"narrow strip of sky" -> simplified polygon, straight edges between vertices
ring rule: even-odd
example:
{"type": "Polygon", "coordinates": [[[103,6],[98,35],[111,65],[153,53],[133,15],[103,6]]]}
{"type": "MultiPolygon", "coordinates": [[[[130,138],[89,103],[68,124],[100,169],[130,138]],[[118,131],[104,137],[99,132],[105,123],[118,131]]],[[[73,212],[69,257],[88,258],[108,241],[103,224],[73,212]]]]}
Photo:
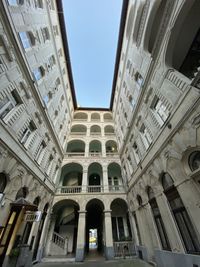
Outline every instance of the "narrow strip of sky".
{"type": "Polygon", "coordinates": [[[73,75],[77,100],[78,105],[82,107],[97,107],[108,108],[110,102],[115,60],[116,54],[122,5],[122,0],[63,0],[63,7],[67,32],[69,49],[73,75]]]}

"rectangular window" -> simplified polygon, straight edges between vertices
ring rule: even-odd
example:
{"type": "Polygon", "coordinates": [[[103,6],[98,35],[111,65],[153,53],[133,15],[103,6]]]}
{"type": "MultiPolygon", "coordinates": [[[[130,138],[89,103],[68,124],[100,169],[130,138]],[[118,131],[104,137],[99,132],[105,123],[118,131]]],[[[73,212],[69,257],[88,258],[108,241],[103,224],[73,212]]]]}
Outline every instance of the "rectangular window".
{"type": "Polygon", "coordinates": [[[20,142],[23,144],[25,144],[32,132],[34,132],[36,128],[35,123],[34,125],[33,121],[31,121],[28,126],[27,129],[26,127],[22,135],[20,142]]]}
{"type": "Polygon", "coordinates": [[[3,119],[16,105],[22,103],[21,99],[20,98],[19,94],[18,94],[16,89],[14,89],[9,96],[4,97],[1,101],[0,99],[0,118],[3,119]]]}
{"type": "Polygon", "coordinates": [[[38,69],[34,69],[33,72],[34,77],[36,81],[40,80],[42,78],[42,74],[40,68],[36,68],[38,69]]]}
{"type": "Polygon", "coordinates": [[[155,96],[152,103],[151,108],[156,112],[158,121],[161,126],[162,126],[167,119],[169,115],[169,110],[168,112],[167,108],[160,99],[156,96],[155,96]]]}
{"type": "Polygon", "coordinates": [[[19,32],[19,36],[22,43],[24,49],[27,49],[31,47],[31,43],[27,32],[19,32]]]}
{"type": "Polygon", "coordinates": [[[162,246],[163,249],[166,250],[171,250],[168,239],[166,232],[160,212],[156,201],[154,197],[153,199],[151,199],[149,203],[151,207],[155,222],[158,232],[162,246]]]}
{"type": "Polygon", "coordinates": [[[150,134],[144,124],[143,123],[140,130],[141,134],[141,135],[145,148],[148,149],[152,142],[152,139],[150,134]]]}
{"type": "Polygon", "coordinates": [[[18,5],[18,1],[16,0],[8,0],[9,5],[13,5],[16,6],[18,5]]]}

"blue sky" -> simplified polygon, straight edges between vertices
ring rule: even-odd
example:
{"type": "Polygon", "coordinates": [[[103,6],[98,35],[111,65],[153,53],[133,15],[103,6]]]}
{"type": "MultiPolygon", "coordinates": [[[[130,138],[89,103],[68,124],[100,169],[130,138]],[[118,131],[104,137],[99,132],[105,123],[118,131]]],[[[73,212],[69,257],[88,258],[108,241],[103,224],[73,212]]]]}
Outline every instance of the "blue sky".
{"type": "Polygon", "coordinates": [[[110,101],[114,69],[118,38],[122,4],[122,0],[63,0],[63,6],[66,25],[69,48],[72,70],[76,94],[77,102],[81,107],[109,107],[110,101]]]}

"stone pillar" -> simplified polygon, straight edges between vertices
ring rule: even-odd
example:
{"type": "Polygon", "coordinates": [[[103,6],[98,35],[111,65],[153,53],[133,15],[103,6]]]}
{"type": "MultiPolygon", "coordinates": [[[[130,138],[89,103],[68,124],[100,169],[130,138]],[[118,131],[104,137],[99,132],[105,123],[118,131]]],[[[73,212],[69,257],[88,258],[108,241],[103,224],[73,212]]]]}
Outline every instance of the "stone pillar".
{"type": "Polygon", "coordinates": [[[56,220],[56,215],[51,215],[51,221],[50,223],[48,235],[45,249],[45,255],[48,256],[50,252],[51,244],[51,242],[55,226],[56,220]]]}
{"type": "Polygon", "coordinates": [[[106,157],[106,142],[104,141],[102,141],[102,156],[105,157],[106,157]]]}
{"type": "Polygon", "coordinates": [[[158,205],[161,216],[164,224],[165,228],[169,241],[171,248],[173,252],[177,252],[184,253],[184,248],[181,240],[180,235],[178,231],[173,217],[170,209],[168,203],[166,196],[162,193],[160,195],[156,196],[157,205],[158,205]]]}
{"type": "Polygon", "coordinates": [[[108,166],[103,166],[103,182],[104,192],[109,192],[108,178],[107,167],[108,166]]]}
{"type": "Polygon", "coordinates": [[[200,224],[199,226],[200,218],[200,208],[199,210],[200,204],[200,195],[197,187],[194,183],[193,180],[190,179],[178,185],[177,188],[178,191],[182,201],[188,213],[192,223],[197,235],[199,242],[200,240],[200,224]]]}
{"type": "Polygon", "coordinates": [[[87,126],[86,135],[88,138],[90,135],[90,126],[87,126]]]}
{"type": "Polygon", "coordinates": [[[82,191],[83,193],[87,192],[88,178],[88,168],[84,168],[83,170],[82,183],[82,191]]]}
{"type": "Polygon", "coordinates": [[[139,240],[138,235],[141,234],[136,232],[140,229],[137,229],[135,219],[133,213],[129,212],[129,218],[132,234],[132,240],[136,243],[134,244],[140,245],[140,244],[139,240]]]}
{"type": "Polygon", "coordinates": [[[82,262],[84,260],[85,246],[85,242],[86,220],[86,211],[79,211],[78,229],[77,241],[77,245],[76,252],[75,261],[80,262],[82,262]]]}
{"type": "Polygon", "coordinates": [[[106,210],[104,211],[105,223],[105,255],[107,260],[110,260],[114,258],[114,254],[113,241],[112,226],[111,217],[111,210],[106,210]]]}
{"type": "MultiPolygon", "coordinates": [[[[49,212],[46,216],[43,227],[41,236],[39,244],[37,256],[37,260],[41,261],[44,251],[45,247],[46,240],[48,233],[47,234],[47,229],[49,229],[50,223],[50,214],[49,212]]],[[[55,227],[55,224],[54,225],[55,227]]],[[[53,233],[52,234],[53,236],[53,233]]]]}
{"type": "Polygon", "coordinates": [[[89,155],[89,143],[90,142],[86,141],[85,148],[85,157],[88,157],[89,155]]]}

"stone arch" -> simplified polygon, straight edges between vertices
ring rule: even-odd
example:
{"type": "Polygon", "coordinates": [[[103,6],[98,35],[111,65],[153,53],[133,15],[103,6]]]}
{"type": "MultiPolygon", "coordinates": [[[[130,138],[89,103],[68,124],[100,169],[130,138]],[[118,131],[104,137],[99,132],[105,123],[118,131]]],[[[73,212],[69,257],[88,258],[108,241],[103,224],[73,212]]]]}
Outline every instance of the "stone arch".
{"type": "Polygon", "coordinates": [[[82,184],[83,167],[81,164],[73,162],[66,164],[62,167],[60,179],[60,185],[65,186],[81,186],[82,184]]]}
{"type": "Polygon", "coordinates": [[[151,9],[151,12],[148,19],[145,33],[144,44],[144,49],[150,53],[152,53],[153,49],[157,36],[158,32],[162,19],[167,0],[157,0],[159,1],[155,1],[151,9]]]}
{"type": "Polygon", "coordinates": [[[94,155],[94,156],[98,153],[102,153],[102,143],[98,140],[93,140],[91,141],[90,141],[89,145],[89,149],[90,155],[94,155]]]}
{"type": "Polygon", "coordinates": [[[74,134],[86,134],[87,130],[87,127],[85,125],[79,124],[75,124],[77,125],[73,125],[71,128],[71,133],[74,134]]]}
{"type": "Polygon", "coordinates": [[[74,119],[77,120],[81,120],[86,121],[88,118],[88,114],[84,112],[76,112],[74,115],[74,119]]]}
{"type": "Polygon", "coordinates": [[[195,49],[195,43],[200,36],[200,22],[199,18],[200,2],[197,0],[192,0],[190,1],[185,1],[182,6],[178,14],[173,26],[173,30],[171,33],[167,47],[165,58],[166,64],[170,67],[172,67],[177,70],[190,79],[192,79],[197,68],[199,63],[200,57],[198,53],[198,56],[195,49]]]}
{"type": "Polygon", "coordinates": [[[67,151],[65,151],[69,153],[72,152],[83,152],[84,154],[85,150],[85,142],[82,140],[76,139],[72,139],[74,140],[70,140],[67,145],[67,151]]]}
{"type": "Polygon", "coordinates": [[[98,125],[92,125],[90,128],[90,134],[93,135],[100,135],[101,133],[101,127],[98,125]]]}
{"type": "Polygon", "coordinates": [[[132,5],[129,12],[127,24],[126,33],[126,38],[128,39],[130,36],[132,31],[134,16],[135,12],[134,10],[134,6],[132,5]]]}
{"type": "Polygon", "coordinates": [[[95,112],[91,114],[91,121],[100,121],[100,114],[96,112],[95,112]]]}

